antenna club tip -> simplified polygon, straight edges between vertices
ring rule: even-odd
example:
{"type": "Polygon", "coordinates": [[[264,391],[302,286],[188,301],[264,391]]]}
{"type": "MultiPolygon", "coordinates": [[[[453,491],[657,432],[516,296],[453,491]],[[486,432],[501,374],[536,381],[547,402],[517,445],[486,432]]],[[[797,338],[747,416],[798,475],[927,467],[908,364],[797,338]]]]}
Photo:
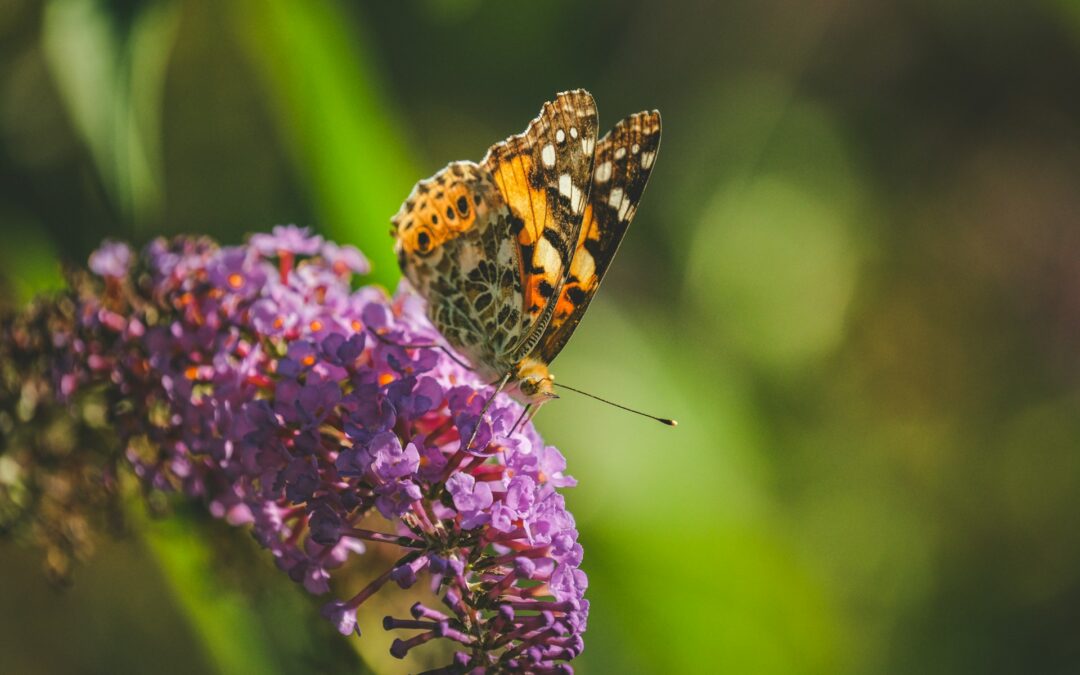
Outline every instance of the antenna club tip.
{"type": "Polygon", "coordinates": [[[678,424],[677,420],[671,419],[660,419],[659,421],[668,426],[677,428],[678,424]]]}

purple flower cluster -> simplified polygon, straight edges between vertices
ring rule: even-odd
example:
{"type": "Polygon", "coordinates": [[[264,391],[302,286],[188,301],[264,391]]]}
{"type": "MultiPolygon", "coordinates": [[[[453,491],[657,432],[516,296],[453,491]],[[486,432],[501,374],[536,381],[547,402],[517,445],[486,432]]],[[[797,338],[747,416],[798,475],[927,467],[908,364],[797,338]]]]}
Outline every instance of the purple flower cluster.
{"type": "Polygon", "coordinates": [[[577,530],[558,488],[575,485],[558,450],[544,444],[530,423],[514,430],[522,407],[501,394],[480,414],[492,389],[439,349],[406,347],[440,339],[424,316],[422,299],[403,287],[392,299],[377,287],[351,288],[352,274],[367,272],[367,262],[356,249],[327,242],[298,227],[279,227],[238,247],[219,247],[207,239],[156,240],[138,257],[122,244],[107,243],[91,257],[91,269],[105,280],[99,293],[80,298],[79,328],[70,340],[70,357],[57,374],[59,392],[69,395],[86,385],[109,382],[117,400],[115,420],[135,472],[153,488],[180,491],[206,500],[213,514],[235,524],[249,524],[283,571],[313,594],[328,593],[331,572],[374,541],[397,546],[403,554],[359,593],[325,605],[324,614],[345,634],[355,631],[357,613],[364,601],[390,581],[406,589],[427,576],[442,605],[413,604],[409,618],[385,617],[385,629],[413,632],[393,642],[390,652],[398,657],[435,638],[454,642],[457,650],[445,672],[565,672],[581,648],[588,610],[577,530]],[[461,446],[475,428],[477,438],[468,449],[461,446]]]}

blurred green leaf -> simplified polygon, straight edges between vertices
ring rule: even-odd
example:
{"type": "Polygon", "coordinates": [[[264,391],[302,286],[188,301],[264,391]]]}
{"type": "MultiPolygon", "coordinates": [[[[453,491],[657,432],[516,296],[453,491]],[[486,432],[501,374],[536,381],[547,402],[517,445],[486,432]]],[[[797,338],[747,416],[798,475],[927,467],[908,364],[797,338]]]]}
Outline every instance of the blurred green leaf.
{"type": "Polygon", "coordinates": [[[582,532],[586,548],[585,568],[593,582],[589,586],[590,622],[580,669],[586,673],[753,673],[757,675],[842,672],[842,628],[820,585],[806,575],[793,551],[784,544],[779,531],[761,522],[743,527],[715,523],[708,511],[698,510],[659,526],[644,526],[632,518],[582,532]]]}
{"type": "Polygon", "coordinates": [[[768,477],[768,465],[759,458],[759,434],[752,408],[745,404],[743,386],[734,371],[725,371],[722,363],[715,363],[716,371],[705,370],[692,353],[666,341],[664,327],[650,326],[645,318],[635,323],[602,298],[590,306],[589,313],[568,347],[551,367],[558,380],[625,405],[676,418],[680,425],[673,429],[569,392],[544,407],[536,419],[545,436],[569,457],[569,470],[589,488],[571,491],[570,498],[576,517],[585,524],[592,518],[625,518],[660,523],[688,509],[706,508],[729,519],[754,518],[765,510],[763,487],[768,477]]]}
{"type": "Polygon", "coordinates": [[[704,325],[760,365],[775,370],[811,363],[836,349],[843,337],[849,306],[856,290],[868,230],[862,204],[864,188],[856,174],[845,139],[829,110],[793,94],[773,80],[752,78],[727,91],[725,116],[733,118],[731,128],[712,150],[732,159],[729,167],[712,177],[713,185],[698,186],[713,196],[696,204],[698,221],[687,269],[687,296],[695,302],[695,314],[706,319],[704,325]]]}
{"type": "Polygon", "coordinates": [[[175,595],[176,601],[188,616],[194,631],[200,638],[212,660],[221,674],[242,673],[260,673],[268,675],[285,672],[273,657],[276,650],[267,638],[242,595],[217,583],[211,562],[213,555],[205,541],[196,536],[179,516],[144,526],[145,537],[175,595]]]}
{"type": "Polygon", "coordinates": [[[16,215],[0,212],[0,222],[4,222],[4,246],[0,247],[0,267],[3,279],[14,292],[14,301],[20,304],[28,302],[38,294],[61,289],[65,286],[58,259],[58,254],[53,244],[36,225],[16,215]]]}
{"type": "Polygon", "coordinates": [[[408,153],[394,113],[364,45],[359,18],[347,12],[341,2],[312,3],[299,0],[245,0],[234,5],[234,19],[250,55],[264,79],[272,106],[276,109],[282,133],[295,156],[313,198],[321,220],[318,227],[330,237],[360,246],[373,264],[373,279],[392,289],[399,276],[389,234],[390,221],[418,176],[408,153]]]}
{"type": "Polygon", "coordinates": [[[590,626],[580,664],[582,672],[652,673],[657,672],[832,673],[839,669],[843,634],[840,615],[829,603],[822,584],[800,569],[796,551],[786,543],[768,493],[769,471],[761,456],[761,434],[754,409],[745,404],[747,384],[714,353],[710,369],[703,366],[701,354],[665,338],[671,326],[650,323],[642,311],[632,321],[602,300],[594,304],[573,343],[552,367],[559,379],[625,404],[676,417],[681,424],[673,430],[568,393],[545,407],[538,419],[546,437],[568,455],[569,471],[582,485],[567,492],[567,499],[579,526],[585,553],[583,568],[590,576],[590,626]]]}
{"type": "Polygon", "coordinates": [[[362,674],[368,671],[347,639],[338,634],[329,623],[319,617],[314,605],[303,589],[290,581],[266,561],[266,552],[253,546],[242,547],[244,535],[222,523],[208,520],[206,516],[187,513],[182,509],[165,520],[141,523],[141,531],[174,592],[177,603],[187,615],[193,631],[201,640],[211,660],[222,674],[247,673],[266,675],[306,672],[346,672],[362,674]]]}
{"type": "Polygon", "coordinates": [[[102,179],[121,215],[137,226],[155,221],[162,199],[162,169],[160,155],[160,127],[165,73],[179,18],[178,3],[166,0],[136,4],[127,14],[100,0],[52,0],[47,6],[44,19],[42,41],[51,71],[77,131],[87,144],[102,179]]]}
{"type": "Polygon", "coordinates": [[[706,209],[690,262],[690,286],[711,325],[747,355],[766,366],[781,367],[802,364],[825,355],[839,344],[855,286],[861,256],[851,235],[850,213],[827,197],[773,176],[761,176],[749,184],[734,184],[718,191],[706,209]]]}

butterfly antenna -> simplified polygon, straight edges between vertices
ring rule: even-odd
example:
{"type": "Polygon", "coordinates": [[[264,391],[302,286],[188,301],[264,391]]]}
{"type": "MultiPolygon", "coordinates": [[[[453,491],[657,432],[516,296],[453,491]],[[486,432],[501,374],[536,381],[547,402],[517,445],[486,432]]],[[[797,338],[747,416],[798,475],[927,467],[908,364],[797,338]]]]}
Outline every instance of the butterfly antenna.
{"type": "Polygon", "coordinates": [[[612,406],[644,417],[652,419],[668,426],[674,427],[678,424],[676,420],[652,415],[638,410],[633,409],[589,393],[564,384],[556,382],[554,385],[594,399],[612,406]]]}

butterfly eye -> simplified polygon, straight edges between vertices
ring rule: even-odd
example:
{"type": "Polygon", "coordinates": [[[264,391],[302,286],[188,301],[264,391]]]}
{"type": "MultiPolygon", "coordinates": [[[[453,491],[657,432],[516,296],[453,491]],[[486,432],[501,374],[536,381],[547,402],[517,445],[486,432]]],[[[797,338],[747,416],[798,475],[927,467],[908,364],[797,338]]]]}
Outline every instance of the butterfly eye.
{"type": "Polygon", "coordinates": [[[519,381],[517,386],[521,393],[528,397],[533,396],[536,392],[535,382],[532,379],[524,378],[519,381]]]}

